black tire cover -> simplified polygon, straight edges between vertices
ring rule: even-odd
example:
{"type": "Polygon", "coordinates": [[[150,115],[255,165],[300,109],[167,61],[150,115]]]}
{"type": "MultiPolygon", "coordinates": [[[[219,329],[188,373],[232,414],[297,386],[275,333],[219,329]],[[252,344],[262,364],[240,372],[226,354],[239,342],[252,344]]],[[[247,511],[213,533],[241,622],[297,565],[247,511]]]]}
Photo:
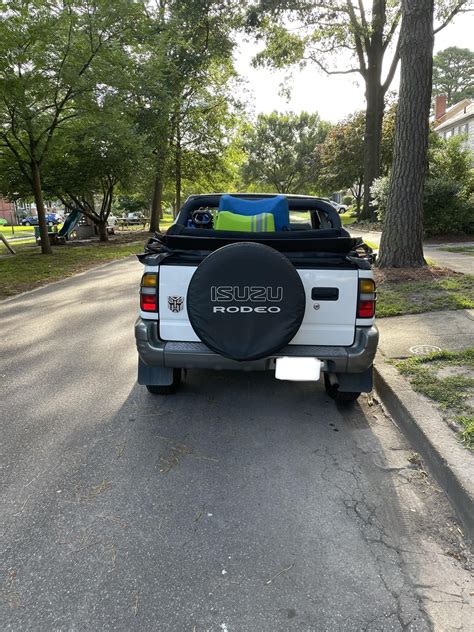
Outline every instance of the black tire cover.
{"type": "Polygon", "coordinates": [[[212,350],[225,357],[241,361],[258,359],[271,355],[286,345],[296,334],[304,317],[305,307],[305,291],[301,280],[295,268],[285,256],[272,248],[258,243],[241,242],[225,246],[210,254],[198,267],[190,281],[187,296],[187,309],[190,322],[197,336],[212,350]]]}

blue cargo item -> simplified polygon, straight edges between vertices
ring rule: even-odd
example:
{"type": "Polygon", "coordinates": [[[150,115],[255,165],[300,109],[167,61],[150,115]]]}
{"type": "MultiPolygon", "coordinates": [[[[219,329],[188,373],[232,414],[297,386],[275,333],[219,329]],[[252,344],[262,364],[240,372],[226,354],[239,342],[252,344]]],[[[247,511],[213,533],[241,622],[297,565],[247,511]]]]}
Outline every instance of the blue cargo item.
{"type": "Polygon", "coordinates": [[[276,231],[289,230],[289,206],[287,198],[282,195],[260,199],[249,199],[239,198],[229,195],[222,195],[219,202],[219,211],[227,211],[246,216],[254,215],[262,213],[271,213],[274,217],[276,231]]]}

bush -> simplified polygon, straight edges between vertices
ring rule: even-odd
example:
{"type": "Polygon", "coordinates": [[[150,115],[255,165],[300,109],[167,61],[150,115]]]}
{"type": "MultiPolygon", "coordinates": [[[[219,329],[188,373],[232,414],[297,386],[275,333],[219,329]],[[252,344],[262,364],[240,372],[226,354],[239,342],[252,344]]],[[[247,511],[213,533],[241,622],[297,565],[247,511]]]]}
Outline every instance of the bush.
{"type": "Polygon", "coordinates": [[[342,204],[343,204],[349,207],[349,206],[353,204],[354,200],[354,198],[353,197],[348,195],[349,196],[344,196],[342,199],[342,204]]]}
{"type": "Polygon", "coordinates": [[[459,232],[470,233],[474,232],[474,195],[466,197],[462,185],[447,178],[428,178],[425,183],[424,206],[424,228],[426,233],[430,235],[459,232]]]}
{"type": "MultiPolygon", "coordinates": [[[[474,195],[468,191],[463,184],[448,178],[432,177],[426,179],[424,198],[424,231],[429,235],[448,233],[472,233],[474,229],[474,195]]],[[[386,211],[390,184],[389,175],[375,180],[371,188],[371,195],[377,208],[378,219],[383,223],[386,211]]]]}
{"type": "Polygon", "coordinates": [[[379,221],[383,223],[387,206],[390,183],[390,179],[389,176],[384,176],[376,179],[373,183],[370,190],[372,199],[371,205],[377,207],[376,213],[379,221]]]}

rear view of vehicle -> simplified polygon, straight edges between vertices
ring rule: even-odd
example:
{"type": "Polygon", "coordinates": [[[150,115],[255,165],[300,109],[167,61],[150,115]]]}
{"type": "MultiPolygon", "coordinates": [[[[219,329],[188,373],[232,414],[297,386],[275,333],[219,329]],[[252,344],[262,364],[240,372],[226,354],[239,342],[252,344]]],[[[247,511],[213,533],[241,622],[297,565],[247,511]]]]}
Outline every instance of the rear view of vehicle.
{"type": "Polygon", "coordinates": [[[368,253],[360,250],[360,241],[352,239],[341,226],[337,211],[327,202],[304,196],[211,196],[191,196],[183,207],[176,223],[164,237],[152,239],[140,259],[145,267],[140,290],[140,315],[135,328],[139,360],[138,381],[154,393],[172,393],[180,383],[184,369],[273,370],[277,379],[317,382],[323,373],[326,390],[333,399],[352,401],[372,388],[372,364],[379,336],[374,325],[375,289],[368,253]]]}

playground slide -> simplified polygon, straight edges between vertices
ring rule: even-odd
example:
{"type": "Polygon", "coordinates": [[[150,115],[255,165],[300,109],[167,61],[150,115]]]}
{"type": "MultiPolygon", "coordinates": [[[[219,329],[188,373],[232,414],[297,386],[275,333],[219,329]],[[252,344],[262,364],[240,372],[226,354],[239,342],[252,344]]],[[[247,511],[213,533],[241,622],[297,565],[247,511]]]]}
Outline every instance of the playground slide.
{"type": "Polygon", "coordinates": [[[57,233],[57,237],[64,238],[68,240],[71,234],[74,230],[78,224],[81,218],[81,214],[79,210],[74,210],[68,216],[59,232],[57,233]]]}

